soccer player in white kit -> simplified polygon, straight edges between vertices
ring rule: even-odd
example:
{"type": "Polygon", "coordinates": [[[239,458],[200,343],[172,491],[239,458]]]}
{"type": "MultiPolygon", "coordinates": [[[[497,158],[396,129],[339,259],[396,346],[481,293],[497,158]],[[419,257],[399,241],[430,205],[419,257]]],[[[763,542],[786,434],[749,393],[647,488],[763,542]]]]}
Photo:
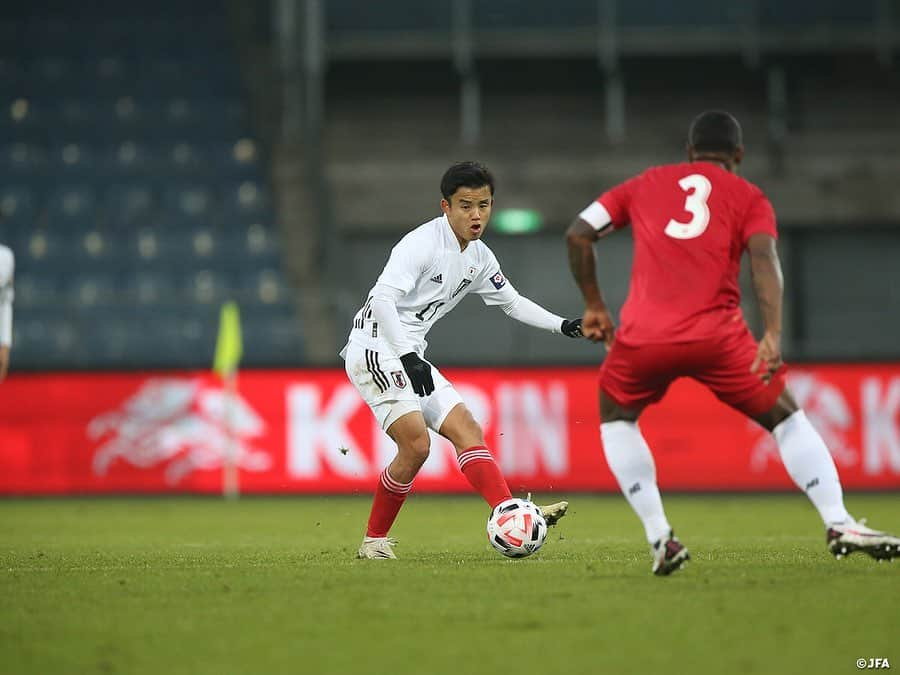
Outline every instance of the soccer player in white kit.
{"type": "MultiPolygon", "coordinates": [[[[582,337],[580,319],[568,320],[548,311],[519,294],[503,274],[494,254],[480,239],[490,220],[495,182],[489,170],[476,162],[462,162],[449,167],[441,181],[443,215],[412,230],[396,244],[386,265],[356,317],[346,346],[342,351],[346,372],[382,427],[398,446],[397,455],[382,473],[375,494],[365,536],[357,557],[373,559],[396,558],[392,548],[396,541],[387,536],[422,464],[428,457],[430,445],[429,428],[453,442],[461,471],[492,508],[512,495],[485,442],[483,431],[449,381],[424,356],[427,331],[471,292],[479,294],[487,306],[498,305],[507,315],[524,323],[573,338],[582,337]]],[[[553,525],[566,513],[567,501],[541,507],[548,525],[553,525]]]]}
{"type": "Polygon", "coordinates": [[[10,352],[12,340],[12,315],[14,256],[11,250],[4,245],[0,245],[0,381],[4,380],[8,371],[10,352]]]}

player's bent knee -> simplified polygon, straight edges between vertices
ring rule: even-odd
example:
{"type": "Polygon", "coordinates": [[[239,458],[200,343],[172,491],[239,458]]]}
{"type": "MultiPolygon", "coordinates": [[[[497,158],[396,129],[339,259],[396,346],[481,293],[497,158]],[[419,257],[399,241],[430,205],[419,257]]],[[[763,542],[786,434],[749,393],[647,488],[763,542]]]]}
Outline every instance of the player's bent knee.
{"type": "Polygon", "coordinates": [[[786,387],[779,396],[774,405],[766,412],[754,417],[754,420],[770,432],[782,422],[799,410],[799,407],[788,389],[786,387]]]}
{"type": "Polygon", "coordinates": [[[617,403],[607,394],[601,389],[599,393],[599,409],[601,423],[613,422],[617,421],[636,422],[640,414],[641,410],[633,410],[624,408],[617,403]]]}

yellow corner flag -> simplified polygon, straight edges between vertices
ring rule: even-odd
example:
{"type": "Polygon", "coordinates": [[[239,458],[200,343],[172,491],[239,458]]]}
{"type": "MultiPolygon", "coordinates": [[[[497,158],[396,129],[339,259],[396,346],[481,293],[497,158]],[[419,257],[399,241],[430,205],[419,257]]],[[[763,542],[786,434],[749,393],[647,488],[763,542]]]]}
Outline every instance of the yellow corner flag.
{"type": "Polygon", "coordinates": [[[224,378],[236,372],[239,363],[242,355],[242,341],[239,310],[236,302],[230,301],[221,306],[219,327],[214,358],[213,370],[224,378]]]}

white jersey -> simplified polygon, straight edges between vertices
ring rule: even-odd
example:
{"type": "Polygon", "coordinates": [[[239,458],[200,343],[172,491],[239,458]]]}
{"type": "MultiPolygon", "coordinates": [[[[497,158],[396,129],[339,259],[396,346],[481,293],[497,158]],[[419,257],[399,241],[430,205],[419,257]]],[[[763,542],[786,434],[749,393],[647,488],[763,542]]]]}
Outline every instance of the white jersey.
{"type": "Polygon", "coordinates": [[[14,256],[11,250],[4,245],[0,245],[0,346],[10,346],[12,338],[12,313],[13,291],[14,256]]]}
{"type": "MultiPolygon", "coordinates": [[[[425,336],[434,324],[453,309],[468,293],[473,292],[481,296],[486,305],[508,305],[519,297],[518,292],[504,276],[493,252],[480,240],[470,241],[463,252],[446,216],[442,215],[416,228],[403,237],[393,248],[389,260],[375,283],[396,289],[403,294],[396,304],[401,325],[410,343],[411,351],[416,351],[421,357],[427,346],[425,336]]],[[[376,352],[393,354],[394,350],[381,333],[370,308],[372,290],[367,301],[355,316],[348,342],[359,344],[376,352]]]]}

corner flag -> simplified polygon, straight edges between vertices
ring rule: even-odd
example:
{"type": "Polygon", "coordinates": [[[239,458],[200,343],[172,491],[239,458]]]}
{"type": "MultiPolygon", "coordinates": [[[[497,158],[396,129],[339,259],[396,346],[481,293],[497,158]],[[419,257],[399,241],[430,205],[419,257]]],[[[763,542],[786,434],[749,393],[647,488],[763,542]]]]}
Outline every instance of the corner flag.
{"type": "Polygon", "coordinates": [[[235,373],[242,356],[242,340],[239,311],[237,304],[230,300],[221,306],[219,326],[214,359],[213,370],[224,378],[235,373]]]}

